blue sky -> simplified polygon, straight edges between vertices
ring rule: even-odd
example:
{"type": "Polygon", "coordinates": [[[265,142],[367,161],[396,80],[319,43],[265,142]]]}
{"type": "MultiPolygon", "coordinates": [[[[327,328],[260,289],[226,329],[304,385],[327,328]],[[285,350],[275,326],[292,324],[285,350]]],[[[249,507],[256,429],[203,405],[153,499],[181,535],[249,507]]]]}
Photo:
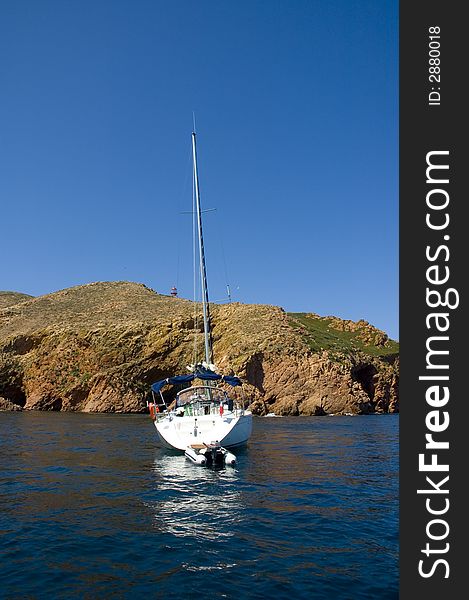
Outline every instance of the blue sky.
{"type": "Polygon", "coordinates": [[[211,299],[224,300],[228,281],[235,301],[280,305],[288,310],[368,320],[397,339],[398,335],[398,1],[336,0],[139,1],[125,0],[3,0],[0,6],[0,174],[1,230],[0,288],[38,295],[91,281],[126,280],[142,282],[164,294],[176,283],[181,296],[192,298],[191,217],[180,213],[191,210],[190,137],[194,110],[197,122],[201,195],[203,207],[218,209],[205,215],[207,265],[211,299]]]}

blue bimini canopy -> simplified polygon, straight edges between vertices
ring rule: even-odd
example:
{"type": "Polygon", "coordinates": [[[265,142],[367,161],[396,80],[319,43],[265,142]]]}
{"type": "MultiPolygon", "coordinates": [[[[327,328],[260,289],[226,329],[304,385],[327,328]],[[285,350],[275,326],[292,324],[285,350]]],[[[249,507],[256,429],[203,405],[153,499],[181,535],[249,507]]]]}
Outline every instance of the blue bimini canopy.
{"type": "Polygon", "coordinates": [[[155,382],[151,386],[152,390],[158,393],[166,385],[188,383],[197,378],[197,379],[213,381],[223,381],[234,387],[242,384],[241,380],[235,376],[223,376],[207,369],[200,370],[198,368],[195,372],[187,375],[179,375],[155,382]]]}

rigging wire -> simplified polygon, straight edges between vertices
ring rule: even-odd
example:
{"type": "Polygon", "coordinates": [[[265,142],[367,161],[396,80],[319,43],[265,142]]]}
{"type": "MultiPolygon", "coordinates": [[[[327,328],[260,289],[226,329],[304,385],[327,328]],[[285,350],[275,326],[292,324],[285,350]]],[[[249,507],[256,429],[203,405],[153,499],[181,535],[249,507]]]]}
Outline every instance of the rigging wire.
{"type": "MultiPolygon", "coordinates": [[[[182,204],[186,194],[187,186],[190,172],[190,168],[191,154],[189,150],[187,162],[187,166],[185,170],[185,175],[181,194],[180,194],[178,203],[180,208],[182,208],[182,204]]],[[[176,281],[175,286],[178,291],[179,285],[181,254],[181,240],[183,236],[177,235],[177,256],[176,277],[176,281]]],[[[181,211],[178,212],[181,213],[181,211]]]]}
{"type": "MultiPolygon", "coordinates": [[[[225,286],[227,293],[227,297],[228,303],[231,303],[232,298],[231,297],[231,291],[229,281],[228,271],[225,250],[223,240],[223,236],[220,232],[224,229],[217,225],[216,229],[219,243],[221,248],[221,252],[223,267],[225,282],[225,286]]],[[[217,213],[218,215],[218,210],[217,213]]]]}

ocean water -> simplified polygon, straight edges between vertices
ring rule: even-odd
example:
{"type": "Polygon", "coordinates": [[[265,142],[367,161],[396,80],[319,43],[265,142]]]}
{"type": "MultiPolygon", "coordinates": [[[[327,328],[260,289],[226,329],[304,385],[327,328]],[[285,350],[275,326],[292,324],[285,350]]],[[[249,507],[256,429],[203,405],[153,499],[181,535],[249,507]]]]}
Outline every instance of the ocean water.
{"type": "Polygon", "coordinates": [[[238,452],[238,467],[215,471],[193,465],[182,456],[156,448],[153,424],[147,415],[108,415],[27,412],[0,414],[0,597],[36,599],[167,598],[184,599],[252,598],[299,599],[393,599],[398,597],[398,416],[283,418],[255,418],[252,437],[247,448],[238,452]]]}

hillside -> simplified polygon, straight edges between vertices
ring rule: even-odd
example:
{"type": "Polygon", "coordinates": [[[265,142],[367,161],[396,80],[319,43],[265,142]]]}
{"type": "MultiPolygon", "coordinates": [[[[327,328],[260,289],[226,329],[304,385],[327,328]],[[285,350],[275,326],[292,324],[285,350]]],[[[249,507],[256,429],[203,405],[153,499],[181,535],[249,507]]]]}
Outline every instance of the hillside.
{"type": "MultiPolygon", "coordinates": [[[[113,412],[140,412],[144,410],[150,384],[155,380],[186,371],[186,365],[194,361],[194,337],[200,358],[203,346],[202,310],[190,301],[158,294],[141,284],[125,282],[98,282],[64,290],[36,298],[10,292],[0,294],[0,299],[6,299],[0,314],[0,408],[113,412]]],[[[398,412],[398,344],[365,321],[345,321],[332,316],[321,317],[312,313],[286,313],[278,306],[233,304],[212,306],[214,353],[219,370],[238,374],[246,380],[246,398],[255,413],[301,414],[398,412]]]]}
{"type": "Polygon", "coordinates": [[[29,295],[17,292],[5,291],[0,291],[0,309],[4,308],[32,299],[33,297],[29,295]]]}

